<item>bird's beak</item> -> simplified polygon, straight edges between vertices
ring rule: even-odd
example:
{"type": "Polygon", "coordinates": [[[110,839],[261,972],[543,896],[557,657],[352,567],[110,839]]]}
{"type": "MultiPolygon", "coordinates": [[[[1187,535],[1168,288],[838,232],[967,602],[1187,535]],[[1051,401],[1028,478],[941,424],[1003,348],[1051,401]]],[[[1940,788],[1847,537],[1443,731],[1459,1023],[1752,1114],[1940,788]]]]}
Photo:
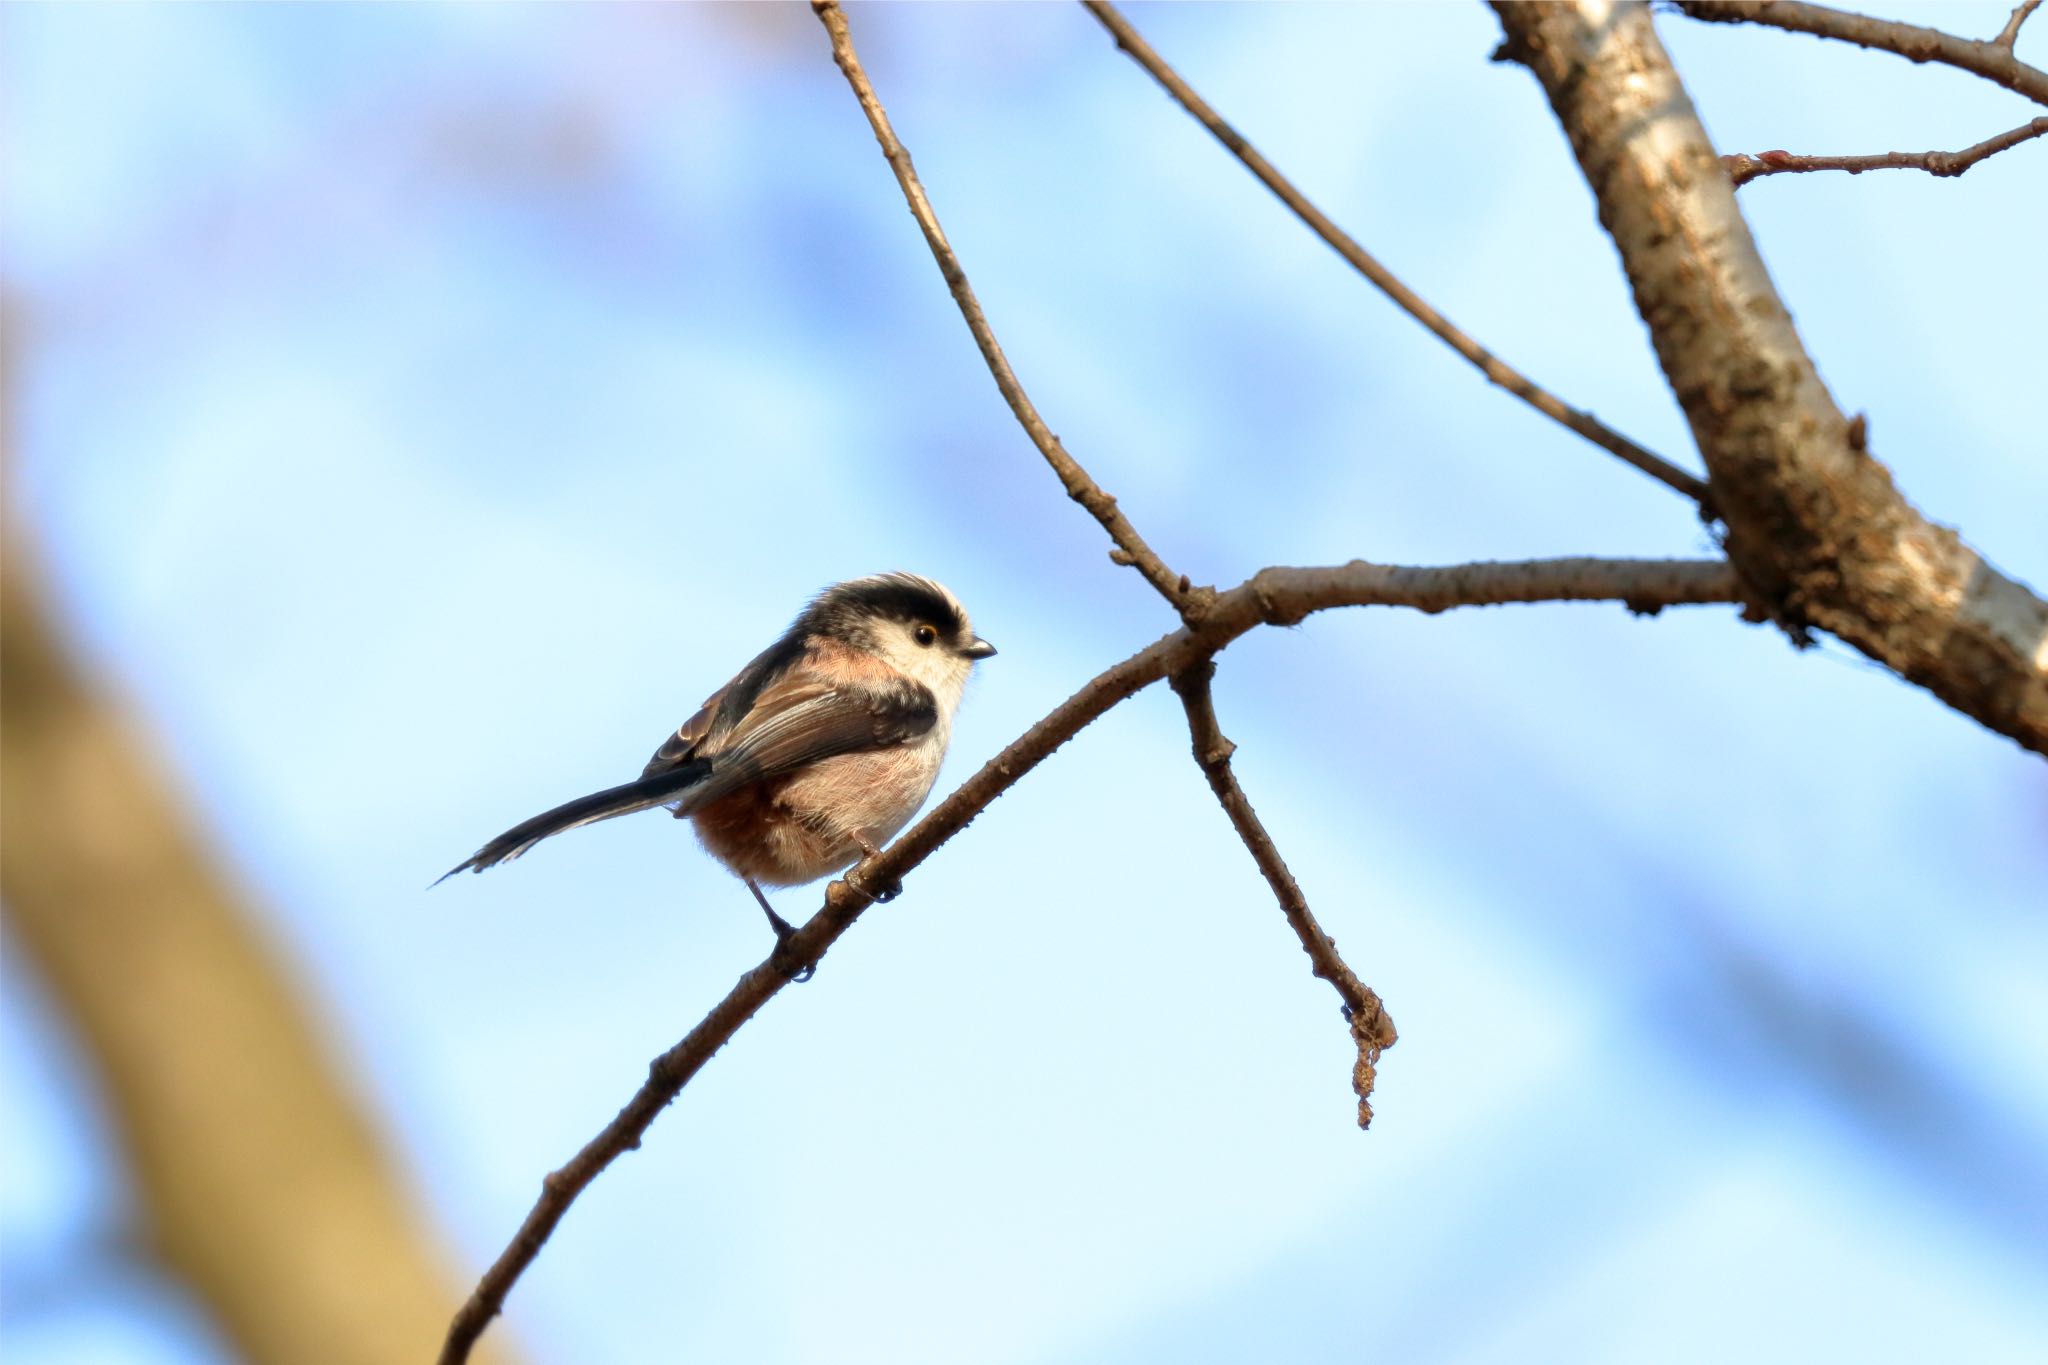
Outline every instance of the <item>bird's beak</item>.
{"type": "Polygon", "coordinates": [[[976,637],[971,643],[960,650],[961,655],[971,660],[981,660],[993,656],[998,652],[994,646],[982,638],[976,637]]]}

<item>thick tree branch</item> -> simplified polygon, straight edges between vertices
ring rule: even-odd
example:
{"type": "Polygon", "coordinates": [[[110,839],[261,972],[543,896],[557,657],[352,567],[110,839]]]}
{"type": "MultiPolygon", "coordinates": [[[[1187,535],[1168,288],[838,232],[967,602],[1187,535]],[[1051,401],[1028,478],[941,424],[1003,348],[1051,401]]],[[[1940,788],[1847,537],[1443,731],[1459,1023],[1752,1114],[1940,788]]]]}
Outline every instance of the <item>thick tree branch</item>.
{"type": "MultiPolygon", "coordinates": [[[[1111,708],[1161,679],[1199,664],[1259,625],[1293,625],[1315,612],[1345,606],[1402,606],[1433,613],[1457,607],[1557,601],[1617,601],[1642,614],[1669,606],[1740,601],[1735,574],[1721,561],[1563,559],[1417,569],[1358,562],[1328,568],[1269,568],[1217,598],[1202,617],[1100,674],[1014,741],[888,847],[827,887],[821,910],[738,983],[687,1036],[651,1064],[647,1081],[619,1114],[568,1163],[544,1179],[540,1196],[515,1235],[453,1319],[441,1354],[440,1365],[460,1365],[577,1196],[617,1157],[637,1147],[649,1125],[717,1051],[794,976],[815,966],[870,902],[848,882],[874,887],[900,880],[1078,732],[1111,708]]],[[[1361,1010],[1353,1027],[1377,1032],[1378,1022],[1361,1010]]]]}
{"type": "Polygon", "coordinates": [[[1354,974],[1313,914],[1297,882],[1237,780],[1230,762],[1236,746],[1222,734],[1215,712],[1212,688],[1214,661],[1211,656],[1173,674],[1169,681],[1185,706],[1194,756],[1218,801],[1261,872],[1312,963],[1313,974],[1331,983],[1341,998],[1357,1052],[1353,1078],[1360,1128],[1369,1127],[1373,1115],[1370,1102],[1379,1055],[1399,1039],[1378,995],[1354,974]]]}
{"type": "Polygon", "coordinates": [[[2042,117],[1957,152],[1930,151],[1917,153],[1896,152],[1860,155],[1797,155],[1778,149],[1755,154],[1733,154],[1721,156],[1722,164],[1738,187],[1754,179],[1777,174],[1835,170],[1855,174],[1874,169],[1917,169],[1938,177],[1956,177],[1991,156],[2048,133],[2048,117],[2042,117]]]}
{"type": "Polygon", "coordinates": [[[1929,522],[1900,495],[1885,467],[1868,453],[1864,421],[1846,418],[1825,389],[1767,272],[1712,147],[1642,5],[1579,0],[1559,5],[1496,4],[1510,56],[1528,66],[1543,84],[1598,202],[1601,220],[1614,240],[1668,380],[1688,419],[1711,474],[1731,559],[1773,616],[1796,633],[1806,625],[1826,629],[1960,711],[2036,752],[2048,754],[2048,607],[2025,586],[2001,574],[1947,528],[1929,522]]]}
{"type": "Polygon", "coordinates": [[[1575,433],[1700,504],[1704,514],[1712,515],[1708,484],[1610,428],[1588,412],[1569,405],[1494,355],[1420,297],[1321,211],[1178,75],[1113,6],[1100,0],[1083,0],[1084,5],[1132,58],[1297,217],[1383,294],[1483,373],[1487,379],[1575,433]]]}
{"type": "Polygon", "coordinates": [[[927,197],[908,152],[895,133],[853,46],[845,17],[834,0],[813,0],[813,8],[829,32],[833,54],[862,108],[961,313],[1001,393],[1034,445],[1059,477],[1070,498],[1082,505],[1107,531],[1120,551],[1111,557],[1135,568],[1185,617],[1206,604],[1206,590],[1194,591],[1183,577],[1168,568],[1119,509],[1116,502],[1066,450],[1041,417],[1012,370],[927,197]]]}
{"type": "MultiPolygon", "coordinates": [[[[1917,63],[1934,62],[1970,72],[2042,104],[2048,104],[2048,73],[2016,59],[2007,33],[1987,42],[1967,39],[1938,30],[1790,0],[1677,0],[1677,8],[1691,17],[1705,22],[1754,23],[1890,52],[1917,63]]],[[[2027,15],[2016,10],[2006,29],[2014,36],[2027,15]]]]}

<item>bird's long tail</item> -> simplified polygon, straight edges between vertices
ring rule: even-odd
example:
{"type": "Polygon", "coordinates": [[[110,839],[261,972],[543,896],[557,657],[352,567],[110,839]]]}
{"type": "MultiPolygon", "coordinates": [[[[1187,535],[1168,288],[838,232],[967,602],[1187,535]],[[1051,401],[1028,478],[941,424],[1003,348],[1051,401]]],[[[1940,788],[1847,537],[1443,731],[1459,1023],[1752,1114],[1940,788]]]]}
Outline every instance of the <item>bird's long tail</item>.
{"type": "Polygon", "coordinates": [[[673,802],[689,788],[700,782],[711,771],[708,763],[696,762],[650,777],[580,797],[520,823],[483,846],[476,853],[436,880],[433,886],[464,870],[479,871],[517,858],[539,841],[570,829],[673,802]]]}

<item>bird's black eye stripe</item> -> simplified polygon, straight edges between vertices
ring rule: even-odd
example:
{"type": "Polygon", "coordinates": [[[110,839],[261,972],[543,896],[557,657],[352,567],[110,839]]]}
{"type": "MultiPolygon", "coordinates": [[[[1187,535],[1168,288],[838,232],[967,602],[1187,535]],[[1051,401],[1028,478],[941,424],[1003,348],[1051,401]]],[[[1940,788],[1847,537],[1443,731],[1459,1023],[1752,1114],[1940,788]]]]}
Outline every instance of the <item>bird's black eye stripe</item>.
{"type": "Polygon", "coordinates": [[[913,637],[920,646],[928,647],[936,643],[939,634],[934,627],[928,624],[920,624],[913,630],[913,637]]]}
{"type": "Polygon", "coordinates": [[[929,623],[943,636],[956,635],[964,626],[958,606],[932,583],[909,575],[891,574],[839,584],[823,592],[807,612],[807,629],[829,628],[835,621],[844,620],[854,624],[874,616],[910,624],[929,623]]]}

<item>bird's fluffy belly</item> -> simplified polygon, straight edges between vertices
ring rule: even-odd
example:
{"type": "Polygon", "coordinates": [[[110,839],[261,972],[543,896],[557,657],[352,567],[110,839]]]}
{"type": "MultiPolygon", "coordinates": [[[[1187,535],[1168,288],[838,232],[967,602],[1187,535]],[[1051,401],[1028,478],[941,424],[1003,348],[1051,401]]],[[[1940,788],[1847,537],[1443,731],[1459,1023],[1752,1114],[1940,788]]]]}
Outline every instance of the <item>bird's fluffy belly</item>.
{"type": "Polygon", "coordinates": [[[797,773],[748,786],[695,812],[691,818],[702,845],[736,874],[766,885],[787,886],[808,882],[850,866],[861,854],[856,832],[878,845],[893,837],[927,797],[938,767],[922,745],[826,758],[797,773]]]}

